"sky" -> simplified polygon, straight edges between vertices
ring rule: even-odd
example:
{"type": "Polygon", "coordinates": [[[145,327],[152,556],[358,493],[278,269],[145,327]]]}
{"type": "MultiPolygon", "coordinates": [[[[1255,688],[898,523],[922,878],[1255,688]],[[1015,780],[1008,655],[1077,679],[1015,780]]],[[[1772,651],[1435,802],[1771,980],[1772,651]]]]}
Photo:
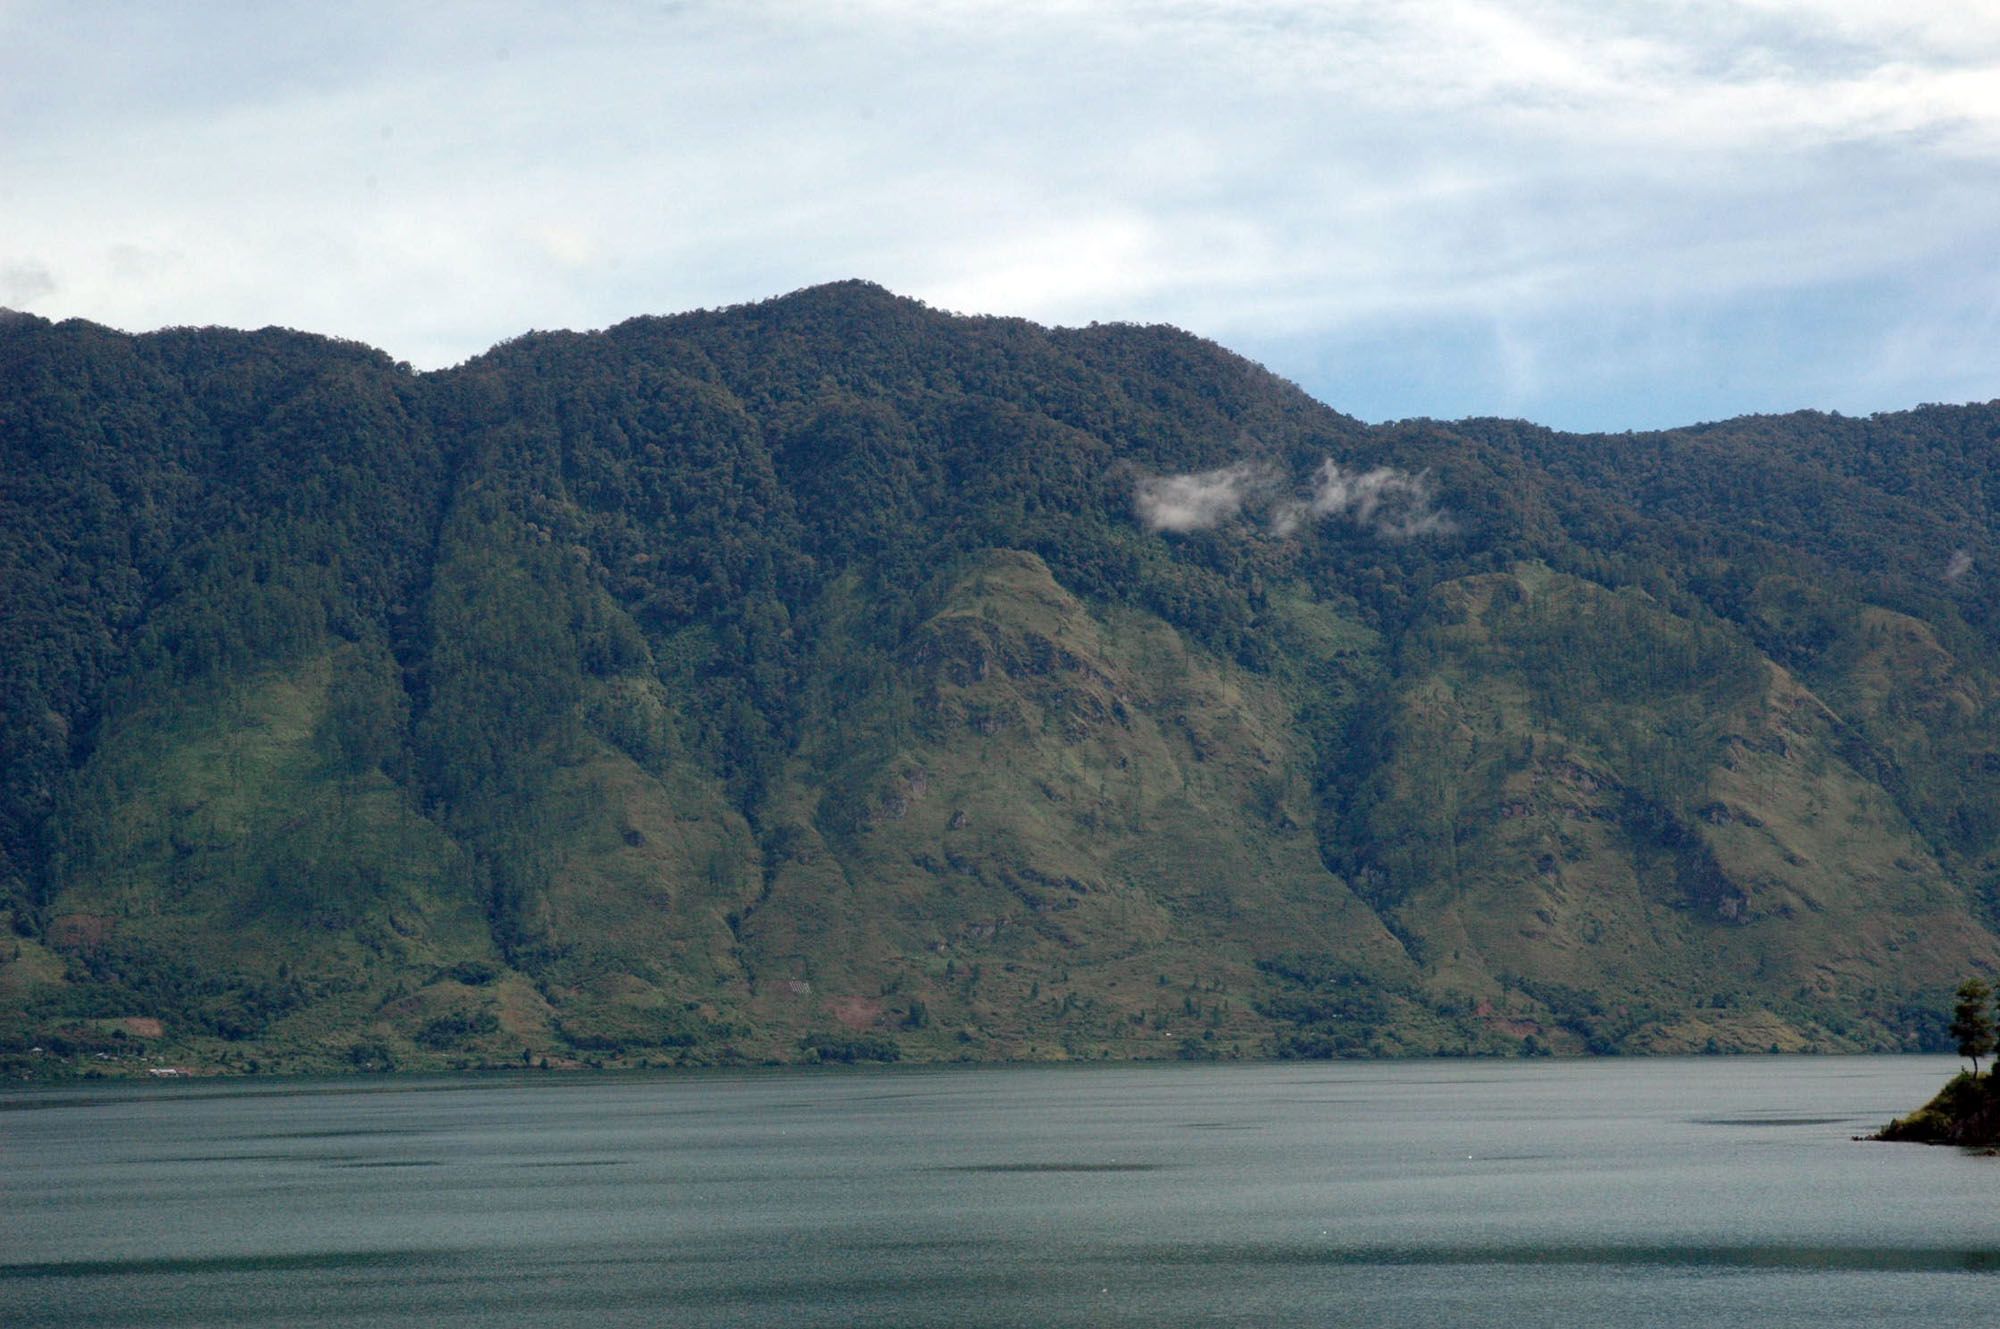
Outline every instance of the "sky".
{"type": "Polygon", "coordinates": [[[168,325],[290,326],[369,342],[424,369],[454,364],[516,333],[757,300],[820,282],[861,276],[940,308],[1063,323],[1170,322],[1257,359],[1339,409],[1368,420],[1498,414],[1573,429],[1626,430],[1801,408],[1859,413],[2000,397],[2000,5],[1962,0],[1237,0],[813,0],[809,3],[181,4],[0,0],[0,306],[142,330],[168,325]]]}

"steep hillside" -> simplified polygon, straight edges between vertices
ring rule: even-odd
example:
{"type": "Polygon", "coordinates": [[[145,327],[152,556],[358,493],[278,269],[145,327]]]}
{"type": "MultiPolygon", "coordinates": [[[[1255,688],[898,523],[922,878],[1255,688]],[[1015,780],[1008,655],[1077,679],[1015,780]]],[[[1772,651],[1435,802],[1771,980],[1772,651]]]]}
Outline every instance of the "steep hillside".
{"type": "Polygon", "coordinates": [[[1862,421],[1802,414],[1624,437],[1566,436],[1498,420],[1362,427],[1222,349],[1169,329],[959,318],[850,282],[751,306],[516,339],[457,369],[419,376],[366,348],[277,330],[122,333],[19,317],[0,322],[0,1012],[0,1053],[19,1074],[174,1064],[250,1069],[477,1064],[1896,1048],[1937,1045],[1943,992],[2000,957],[1999,597],[1986,571],[2000,550],[1983,483],[2000,449],[2000,408],[1932,408],[1862,421]]]}

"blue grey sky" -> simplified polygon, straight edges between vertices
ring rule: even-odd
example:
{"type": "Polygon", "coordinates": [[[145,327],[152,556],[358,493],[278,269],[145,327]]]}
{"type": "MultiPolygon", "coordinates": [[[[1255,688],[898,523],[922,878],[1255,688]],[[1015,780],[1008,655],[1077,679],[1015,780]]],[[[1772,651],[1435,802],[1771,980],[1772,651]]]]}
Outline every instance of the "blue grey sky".
{"type": "Polygon", "coordinates": [[[1257,358],[1336,407],[1367,419],[1495,414],[1581,429],[1642,428],[1803,406],[1857,413],[2000,396],[2000,10],[1959,0],[1593,0],[1004,0],[499,4],[119,4],[0,0],[0,305],[138,330],[171,324],[286,325],[368,341],[424,368],[452,364],[527,328],[600,327],[629,316],[755,300],[821,281],[860,275],[943,308],[1061,322],[1171,322],[1257,358]]]}

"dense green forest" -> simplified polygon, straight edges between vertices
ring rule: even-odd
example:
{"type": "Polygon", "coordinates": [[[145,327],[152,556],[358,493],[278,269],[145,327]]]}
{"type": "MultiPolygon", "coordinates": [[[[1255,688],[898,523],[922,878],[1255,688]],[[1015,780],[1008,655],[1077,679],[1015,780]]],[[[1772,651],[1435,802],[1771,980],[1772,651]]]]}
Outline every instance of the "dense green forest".
{"type": "Polygon", "coordinates": [[[1168,328],[953,317],[858,282],[747,306],[515,339],[455,369],[420,375],[367,347],[293,332],[177,329],[133,337],[84,323],[0,315],[0,1063],[20,1074],[475,1065],[1943,1048],[1949,988],[2000,960],[2000,619],[1997,403],[1854,418],[1804,413],[1621,436],[1559,434],[1516,421],[1357,423],[1220,347],[1168,328]]]}

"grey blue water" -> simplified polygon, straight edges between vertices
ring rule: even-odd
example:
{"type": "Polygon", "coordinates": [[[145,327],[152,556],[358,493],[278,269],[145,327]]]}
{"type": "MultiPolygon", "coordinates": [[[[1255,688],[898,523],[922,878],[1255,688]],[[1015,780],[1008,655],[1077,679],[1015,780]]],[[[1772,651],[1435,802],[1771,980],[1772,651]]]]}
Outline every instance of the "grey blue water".
{"type": "Polygon", "coordinates": [[[2000,1161],[1950,1149],[1856,1143],[1850,1138],[1921,1102],[1952,1070],[1945,1058],[1724,1059],[971,1069],[150,1084],[23,1089],[0,1094],[0,1325],[462,1326],[1069,1325],[1943,1326],[2000,1323],[2000,1161]]]}

